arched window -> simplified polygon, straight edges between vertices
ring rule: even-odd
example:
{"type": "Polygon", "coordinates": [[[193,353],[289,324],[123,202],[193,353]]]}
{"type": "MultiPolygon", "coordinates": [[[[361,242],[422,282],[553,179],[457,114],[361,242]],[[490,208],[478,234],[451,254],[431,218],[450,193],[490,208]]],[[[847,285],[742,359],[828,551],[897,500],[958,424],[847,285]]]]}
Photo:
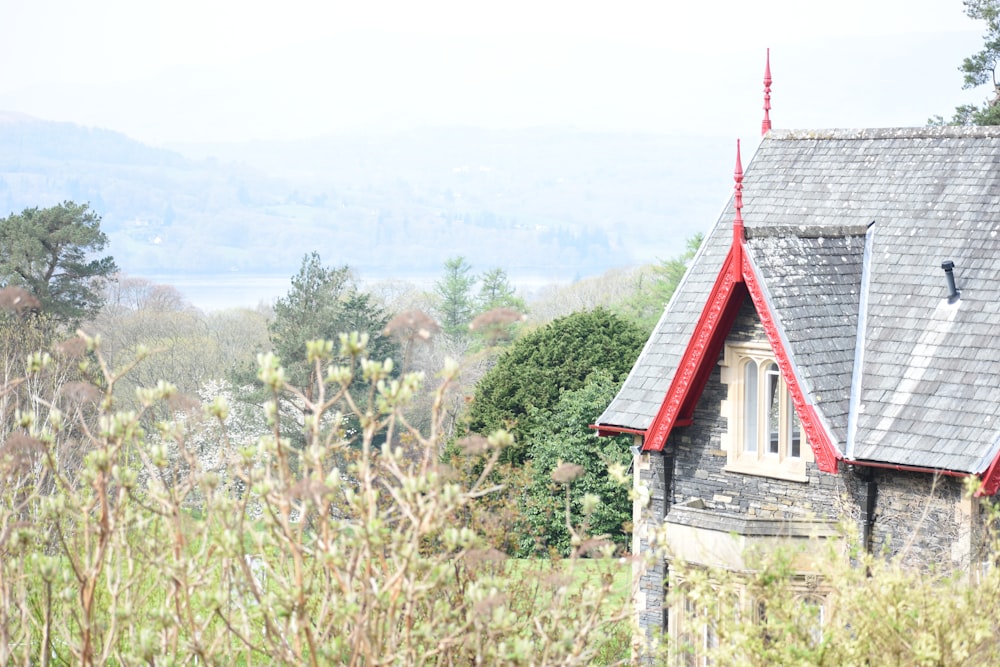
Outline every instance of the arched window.
{"type": "Polygon", "coordinates": [[[725,366],[733,370],[723,375],[723,381],[730,385],[728,406],[730,447],[728,469],[769,475],[768,469],[777,468],[778,475],[798,479],[805,474],[802,428],[793,404],[792,397],[781,371],[769,348],[753,343],[727,346],[725,366]]]}
{"type": "Polygon", "coordinates": [[[762,457],[769,456],[783,458],[791,457],[796,458],[801,455],[801,440],[799,419],[795,412],[787,386],[782,378],[778,365],[771,359],[746,358],[743,364],[742,436],[742,449],[744,454],[752,454],[762,457]]]}

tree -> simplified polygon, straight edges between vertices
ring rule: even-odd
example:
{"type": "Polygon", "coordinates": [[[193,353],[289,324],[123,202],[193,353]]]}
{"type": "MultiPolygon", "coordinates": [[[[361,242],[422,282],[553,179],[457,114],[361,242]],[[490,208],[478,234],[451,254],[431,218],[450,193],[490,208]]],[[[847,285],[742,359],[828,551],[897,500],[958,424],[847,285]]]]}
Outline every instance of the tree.
{"type": "Polygon", "coordinates": [[[523,439],[534,430],[539,417],[556,405],[563,391],[579,389],[590,375],[599,370],[607,371],[615,382],[621,382],[630,370],[647,337],[636,325],[604,309],[599,308],[566,316],[520,338],[501,354],[495,366],[489,370],[476,386],[469,414],[469,429],[483,435],[501,428],[508,428],[515,435],[517,444],[509,449],[504,456],[512,462],[524,462],[527,452],[523,439]]]}
{"type": "Polygon", "coordinates": [[[475,276],[470,275],[471,267],[462,256],[456,256],[445,261],[445,275],[435,283],[435,293],[440,299],[438,308],[442,328],[448,335],[460,337],[466,335],[468,325],[472,318],[474,311],[474,304],[471,292],[476,280],[475,276]]]}
{"type": "MultiPolygon", "coordinates": [[[[323,266],[319,253],[313,252],[304,257],[298,274],[291,279],[292,287],[286,296],[277,300],[274,306],[274,319],[269,328],[271,343],[274,351],[285,364],[285,372],[290,381],[302,387],[307,400],[311,401],[323,380],[317,372],[317,365],[307,359],[307,342],[318,340],[337,340],[342,333],[354,332],[368,337],[367,348],[376,359],[396,358],[397,344],[385,331],[389,316],[368,293],[360,291],[348,266],[335,268],[323,266]]],[[[304,418],[307,413],[302,404],[285,401],[280,407],[286,414],[304,418]]],[[[353,432],[358,432],[358,424],[331,424],[331,429],[344,426],[353,432]]],[[[248,378],[236,372],[233,384],[246,385],[248,378]]],[[[353,396],[359,405],[367,405],[366,394],[360,393],[353,396]]],[[[301,444],[301,438],[296,434],[297,441],[301,444]]]]}
{"type": "Polygon", "coordinates": [[[32,293],[39,301],[43,310],[64,323],[74,324],[83,318],[97,313],[103,303],[101,283],[118,269],[112,256],[93,258],[107,246],[107,237],[100,229],[100,216],[89,210],[89,205],[66,201],[48,209],[29,208],[0,220],[0,286],[20,286],[32,293]]]}
{"type": "Polygon", "coordinates": [[[473,332],[488,346],[494,346],[512,339],[515,333],[515,324],[526,318],[527,305],[516,293],[507,276],[506,271],[501,268],[493,268],[482,275],[479,293],[476,299],[476,315],[469,324],[469,329],[473,332]]]}
{"type": "Polygon", "coordinates": [[[103,356],[115,369],[130,361],[143,349],[142,359],[130,373],[117,384],[117,400],[135,402],[135,387],[154,385],[159,380],[169,376],[182,394],[193,395],[207,382],[223,379],[233,368],[251,365],[257,353],[268,350],[267,322],[263,314],[247,310],[230,310],[205,314],[192,307],[174,287],[119,273],[105,282],[103,294],[104,305],[98,315],[80,327],[91,334],[101,334],[103,356]]]}
{"type": "Polygon", "coordinates": [[[627,549],[630,535],[622,526],[631,519],[632,509],[627,487],[623,483],[630,456],[631,437],[627,436],[600,438],[588,425],[612,400],[621,383],[613,380],[610,373],[603,370],[591,375],[580,389],[563,392],[552,410],[544,412],[533,431],[527,436],[531,481],[523,496],[524,514],[531,531],[522,534],[520,549],[522,556],[536,555],[539,548],[567,556],[572,550],[571,530],[578,526],[586,526],[586,532],[595,535],[606,535],[621,548],[627,549]],[[566,472],[566,465],[577,467],[566,472]]]}
{"type": "MultiPolygon", "coordinates": [[[[965,12],[971,19],[984,21],[987,27],[983,47],[980,51],[965,59],[959,69],[964,75],[963,89],[971,89],[988,84],[992,85],[994,95],[981,106],[975,105],[964,105],[957,107],[950,124],[957,125],[1000,125],[1000,86],[997,79],[997,68],[1000,63],[1000,0],[964,0],[965,12]]],[[[942,125],[944,121],[941,115],[931,119],[931,124],[942,125]]]]}
{"type": "Polygon", "coordinates": [[[303,361],[307,341],[320,339],[337,340],[340,333],[355,331],[369,335],[369,349],[379,358],[390,356],[396,351],[396,344],[383,331],[389,319],[383,308],[367,293],[360,291],[349,267],[343,266],[335,268],[323,266],[320,256],[316,251],[304,256],[298,274],[291,279],[292,289],[274,304],[274,319],[269,328],[270,337],[274,350],[282,360],[289,360],[285,370],[290,373],[290,380],[305,387],[313,367],[303,361]]]}
{"type": "Polygon", "coordinates": [[[524,300],[517,296],[514,286],[510,283],[506,271],[501,268],[493,268],[482,275],[480,279],[481,284],[478,296],[476,300],[476,310],[480,313],[498,308],[507,308],[523,313],[528,309],[524,300]]]}

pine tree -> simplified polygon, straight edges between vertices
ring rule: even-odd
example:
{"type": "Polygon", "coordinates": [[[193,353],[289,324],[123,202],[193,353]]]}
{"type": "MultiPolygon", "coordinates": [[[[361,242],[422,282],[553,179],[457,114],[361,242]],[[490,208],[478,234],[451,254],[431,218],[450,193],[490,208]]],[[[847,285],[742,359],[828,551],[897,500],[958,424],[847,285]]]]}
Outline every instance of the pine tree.
{"type": "Polygon", "coordinates": [[[29,208],[0,220],[0,287],[22,287],[39,300],[41,310],[60,322],[74,325],[82,319],[97,314],[103,303],[102,282],[118,270],[112,256],[93,257],[107,246],[108,239],[100,229],[101,217],[89,209],[89,205],[66,201],[47,209],[29,208]]]}
{"type": "Polygon", "coordinates": [[[445,274],[435,285],[435,293],[440,299],[438,309],[442,328],[448,335],[460,337],[466,334],[475,309],[471,291],[477,279],[471,273],[471,267],[461,255],[448,259],[444,264],[445,274]]]}

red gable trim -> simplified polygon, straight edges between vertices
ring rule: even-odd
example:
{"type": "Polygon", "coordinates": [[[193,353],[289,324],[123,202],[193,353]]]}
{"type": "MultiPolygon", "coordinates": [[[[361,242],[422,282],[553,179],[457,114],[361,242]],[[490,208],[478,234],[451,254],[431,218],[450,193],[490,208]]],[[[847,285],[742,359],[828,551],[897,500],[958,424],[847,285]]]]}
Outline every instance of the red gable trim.
{"type": "Polygon", "coordinates": [[[989,497],[996,495],[1000,489],[1000,454],[993,461],[989,467],[982,475],[982,483],[975,494],[978,497],[986,496],[989,497]]]}
{"type": "Polygon", "coordinates": [[[743,241],[736,239],[721,269],[660,409],[649,430],[643,447],[644,451],[662,451],[673,427],[691,421],[695,407],[702,393],[745,295],[749,294],[775,356],[778,366],[791,394],[793,405],[799,417],[820,471],[837,473],[837,463],[842,457],[833,444],[814,406],[806,402],[803,390],[793,371],[790,356],[783,343],[774,317],[768,307],[759,278],[743,247],[743,241]]]}
{"type": "Polygon", "coordinates": [[[641,435],[646,436],[646,430],[624,427],[603,425],[597,424],[592,424],[587,427],[596,430],[598,437],[604,437],[625,434],[641,435]]]}
{"type": "Polygon", "coordinates": [[[684,411],[683,419],[690,420],[695,406],[702,392],[726,337],[739,310],[745,291],[737,288],[739,273],[739,261],[734,255],[741,255],[742,245],[734,243],[724,262],[663,402],[647,433],[643,450],[662,451],[668,435],[684,411]]]}

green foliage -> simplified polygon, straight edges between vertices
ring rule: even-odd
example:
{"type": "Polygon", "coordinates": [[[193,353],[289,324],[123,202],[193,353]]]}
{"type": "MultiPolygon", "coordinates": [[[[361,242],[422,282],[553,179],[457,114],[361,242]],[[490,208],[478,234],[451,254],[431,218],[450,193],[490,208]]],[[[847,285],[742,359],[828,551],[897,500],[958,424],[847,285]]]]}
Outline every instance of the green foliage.
{"type": "Polygon", "coordinates": [[[523,299],[517,296],[515,288],[510,282],[505,270],[497,267],[489,270],[480,277],[480,288],[476,303],[476,311],[480,313],[497,308],[507,308],[523,313],[527,313],[527,306],[523,299]]]}
{"type": "Polygon", "coordinates": [[[500,268],[493,268],[480,277],[480,289],[476,302],[476,317],[469,323],[469,328],[478,338],[478,343],[484,343],[488,346],[496,346],[514,339],[517,324],[525,319],[528,308],[524,300],[517,296],[504,270],[500,268]]]}
{"type": "Polygon", "coordinates": [[[28,290],[40,303],[41,309],[58,320],[73,325],[83,318],[97,313],[102,304],[101,281],[118,270],[111,256],[94,258],[108,243],[107,237],[100,229],[100,217],[86,205],[66,201],[47,209],[29,208],[0,220],[0,283],[2,287],[18,286],[28,290]]]}
{"type": "Polygon", "coordinates": [[[461,337],[467,334],[469,324],[473,316],[475,305],[471,291],[476,281],[475,276],[470,274],[472,268],[462,256],[448,258],[444,264],[445,272],[441,279],[435,283],[435,293],[439,299],[438,308],[442,329],[449,335],[461,337]]]}
{"type": "MultiPolygon", "coordinates": [[[[954,116],[948,124],[955,125],[1000,125],[1000,87],[997,80],[997,67],[1000,62],[1000,0],[963,0],[966,16],[978,21],[984,21],[986,25],[983,48],[978,52],[964,59],[960,69],[964,76],[963,89],[970,89],[985,85],[992,85],[994,96],[982,105],[964,105],[957,107],[954,116]]],[[[946,121],[940,116],[936,116],[929,122],[934,125],[943,125],[946,121]]]]}
{"type": "Polygon", "coordinates": [[[379,358],[390,357],[396,352],[396,345],[391,338],[383,333],[389,318],[383,308],[368,294],[361,291],[347,266],[335,268],[323,266],[319,253],[313,252],[304,257],[299,271],[291,280],[291,288],[287,295],[277,300],[274,306],[274,318],[269,328],[273,349],[280,359],[290,361],[285,365],[291,382],[305,386],[310,382],[310,375],[314,370],[313,364],[304,360],[307,341],[321,339],[336,339],[340,333],[356,331],[366,335],[373,355],[379,358]]]}
{"type": "Polygon", "coordinates": [[[613,398],[620,385],[605,369],[592,375],[581,389],[563,392],[553,409],[534,416],[535,427],[527,437],[532,479],[524,497],[524,512],[530,531],[524,534],[520,547],[522,555],[553,552],[565,557],[582,546],[579,535],[574,534],[574,526],[586,526],[586,532],[609,537],[620,550],[627,550],[630,533],[624,525],[631,521],[632,511],[625,472],[629,464],[631,439],[627,436],[601,438],[588,426],[613,398]],[[579,477],[561,484],[553,479],[553,473],[564,464],[580,465],[579,477]]]}
{"type": "MultiPolygon", "coordinates": [[[[222,396],[205,405],[206,430],[169,409],[177,389],[164,381],[138,391],[139,409],[119,410],[112,389],[123,377],[107,366],[94,339],[79,340],[103,376],[102,386],[46,385],[18,413],[0,449],[0,664],[107,664],[438,665],[578,665],[627,662],[620,631],[629,616],[615,573],[626,565],[613,560],[599,576],[580,575],[580,561],[572,558],[556,573],[547,564],[513,563],[488,547],[467,511],[496,490],[486,481],[510,435],[493,433],[474,456],[482,475],[468,486],[454,482],[452,471],[436,463],[442,414],[437,400],[427,431],[414,429],[402,413],[421,388],[423,374],[390,375],[391,361],[370,358],[364,335],[353,333],[334,341],[310,341],[308,356],[318,369],[311,388],[292,385],[274,355],[260,355],[258,376],[269,398],[264,410],[267,426],[249,442],[229,431],[230,410],[222,396]],[[326,415],[355,415],[362,431],[357,449],[338,431],[318,428],[326,415]],[[274,406],[283,401],[300,404],[313,419],[288,425],[274,406]],[[370,408],[359,414],[353,390],[374,397],[370,408]],[[290,447],[288,434],[302,433],[305,447],[290,447]],[[142,427],[152,414],[161,417],[153,430],[142,427]],[[70,448],[85,455],[82,459],[62,456],[70,448]],[[378,439],[400,445],[376,447],[378,439]]],[[[29,375],[48,374],[55,357],[37,354],[29,375]]],[[[438,396],[455,380],[455,365],[443,371],[438,396]]],[[[0,386],[0,396],[26,381],[17,377],[0,386]]]]}
{"type": "Polygon", "coordinates": [[[704,234],[699,232],[687,239],[684,252],[671,259],[663,260],[652,268],[652,275],[639,280],[635,294],[618,307],[618,311],[624,316],[634,320],[647,332],[651,333],[684,275],[690,263],[704,239],[704,234]]]}
{"type": "MultiPolygon", "coordinates": [[[[646,334],[632,323],[604,309],[599,308],[557,319],[545,326],[518,339],[500,355],[495,366],[489,370],[476,386],[469,412],[469,428],[474,432],[487,433],[500,428],[508,428],[519,438],[535,431],[537,417],[556,406],[563,391],[579,389],[592,374],[601,370],[606,371],[614,382],[621,382],[630,370],[646,339],[646,334]]],[[[512,462],[523,462],[527,453],[523,444],[511,448],[505,456],[512,462]]]]}

